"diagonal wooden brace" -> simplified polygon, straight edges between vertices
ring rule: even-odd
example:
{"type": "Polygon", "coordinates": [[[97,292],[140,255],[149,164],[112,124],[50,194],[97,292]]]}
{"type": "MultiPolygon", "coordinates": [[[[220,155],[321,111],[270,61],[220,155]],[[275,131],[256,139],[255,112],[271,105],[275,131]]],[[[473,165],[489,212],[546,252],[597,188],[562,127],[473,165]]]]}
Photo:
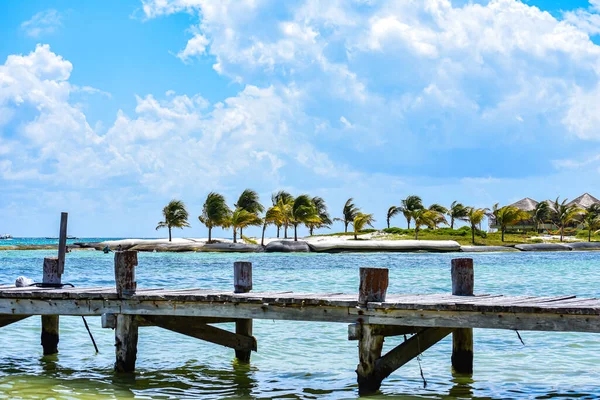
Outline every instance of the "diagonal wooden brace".
{"type": "Polygon", "coordinates": [[[29,317],[28,315],[0,315],[0,327],[3,327],[19,321],[29,317]]]}
{"type": "Polygon", "coordinates": [[[192,337],[237,350],[253,351],[257,351],[257,343],[255,338],[251,336],[244,336],[219,328],[206,324],[202,318],[188,317],[160,316],[143,316],[144,319],[155,326],[192,337]]]}

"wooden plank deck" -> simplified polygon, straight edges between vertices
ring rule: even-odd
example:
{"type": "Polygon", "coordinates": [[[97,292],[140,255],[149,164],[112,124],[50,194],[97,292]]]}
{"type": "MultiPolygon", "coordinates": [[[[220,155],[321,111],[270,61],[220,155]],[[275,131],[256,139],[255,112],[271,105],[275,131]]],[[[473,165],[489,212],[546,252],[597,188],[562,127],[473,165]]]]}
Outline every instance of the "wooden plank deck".
{"type": "Polygon", "coordinates": [[[138,289],[135,295],[121,299],[113,287],[73,288],[30,288],[2,287],[0,291],[0,314],[23,315],[99,315],[106,313],[137,315],[155,315],[321,321],[428,327],[468,328],[488,328],[530,330],[600,332],[600,300],[595,298],[578,298],[574,296],[559,296],[547,297],[490,295],[458,296],[447,294],[420,294],[388,295],[385,302],[370,302],[359,308],[358,294],[330,293],[294,293],[289,291],[240,293],[198,288],[169,290],[158,288],[138,289]]]}

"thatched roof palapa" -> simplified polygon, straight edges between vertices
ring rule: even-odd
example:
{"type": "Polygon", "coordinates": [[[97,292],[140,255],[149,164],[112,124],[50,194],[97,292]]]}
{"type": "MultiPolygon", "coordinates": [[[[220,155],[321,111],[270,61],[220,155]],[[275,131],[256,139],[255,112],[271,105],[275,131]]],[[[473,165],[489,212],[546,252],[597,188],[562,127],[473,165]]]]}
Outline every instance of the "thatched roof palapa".
{"type": "Polygon", "coordinates": [[[515,207],[521,210],[529,212],[535,210],[535,209],[538,204],[538,202],[532,199],[527,197],[520,200],[512,204],[510,204],[510,206],[515,207]]]}
{"type": "Polygon", "coordinates": [[[599,200],[593,196],[587,193],[584,193],[584,194],[580,196],[568,203],[568,205],[575,205],[580,208],[586,209],[592,205],[593,204],[599,204],[600,200],[599,200]]]}

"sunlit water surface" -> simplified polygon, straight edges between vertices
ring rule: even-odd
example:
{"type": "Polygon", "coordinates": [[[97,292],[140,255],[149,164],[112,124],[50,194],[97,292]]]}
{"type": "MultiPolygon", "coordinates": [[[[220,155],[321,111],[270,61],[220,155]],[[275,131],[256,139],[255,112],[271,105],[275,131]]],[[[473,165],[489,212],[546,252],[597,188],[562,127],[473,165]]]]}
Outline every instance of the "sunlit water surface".
{"type": "MultiPolygon", "coordinates": [[[[33,317],[0,329],[0,399],[31,398],[79,399],[84,398],[139,398],[148,399],[207,398],[319,398],[332,399],[357,397],[355,370],[357,362],[356,342],[347,342],[347,326],[343,324],[255,320],[254,334],[258,341],[258,350],[249,366],[236,364],[231,350],[152,327],[140,328],[136,374],[126,376],[113,374],[114,334],[111,329],[101,329],[99,317],[87,317],[101,353],[96,354],[80,317],[61,317],[60,354],[43,358],[39,344],[40,317],[33,317]]],[[[384,381],[379,397],[386,398],[595,398],[600,396],[600,337],[594,334],[521,332],[525,347],[513,331],[475,330],[474,373],[472,377],[453,376],[450,365],[451,339],[447,338],[423,354],[420,361],[427,384],[424,388],[417,360],[413,360],[384,381]]],[[[457,254],[288,254],[140,253],[137,271],[138,287],[194,287],[232,289],[232,262],[241,259],[253,261],[254,291],[285,290],[312,292],[356,292],[359,266],[389,267],[390,271],[389,293],[450,293],[450,260],[457,254]]],[[[474,254],[477,293],[598,296],[600,291],[600,253],[586,252],[540,253],[474,254]]],[[[68,254],[64,281],[80,286],[113,286],[113,256],[93,251],[78,251],[68,254]]],[[[19,274],[40,280],[43,257],[54,255],[54,251],[0,251],[0,284],[11,284],[19,274]]],[[[387,338],[384,351],[400,343],[401,338],[387,338]]]]}

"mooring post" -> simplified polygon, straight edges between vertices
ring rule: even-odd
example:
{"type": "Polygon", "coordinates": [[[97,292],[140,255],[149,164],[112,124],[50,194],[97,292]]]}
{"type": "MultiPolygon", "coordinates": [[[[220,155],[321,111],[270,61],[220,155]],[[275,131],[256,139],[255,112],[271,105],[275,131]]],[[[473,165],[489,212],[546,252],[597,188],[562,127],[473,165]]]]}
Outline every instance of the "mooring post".
{"type": "MultiPolygon", "coordinates": [[[[359,363],[356,370],[359,389],[359,394],[369,394],[377,392],[381,385],[382,380],[374,374],[377,360],[381,357],[384,339],[384,335],[378,334],[376,327],[363,323],[359,319],[361,331],[359,341],[359,363]]],[[[358,300],[358,308],[365,308],[369,302],[383,302],[385,299],[389,281],[389,274],[387,268],[368,268],[360,267],[360,280],[358,300]]]]}
{"type": "MultiPolygon", "coordinates": [[[[42,331],[41,329],[41,344],[43,347],[43,354],[46,355],[55,354],[58,352],[59,334],[59,315],[43,315],[41,318],[42,331]]],[[[43,267],[43,283],[57,284],[61,284],[61,275],[59,272],[59,259],[55,257],[44,258],[43,267]]]]}
{"type": "MultiPolygon", "coordinates": [[[[138,331],[138,323],[135,315],[118,314],[116,318],[115,337],[116,355],[115,370],[118,372],[133,372],[135,369],[135,365],[137,353],[138,331]]],[[[125,299],[135,294],[136,290],[135,273],[135,268],[138,264],[137,255],[137,251],[126,250],[115,252],[114,263],[116,288],[117,294],[120,299],[125,299]]]]}
{"type": "MultiPolygon", "coordinates": [[[[249,293],[252,289],[252,262],[238,261],[234,263],[234,293],[249,293]]],[[[236,334],[252,337],[252,330],[253,326],[252,319],[236,319],[236,334]]],[[[236,357],[240,362],[249,363],[251,355],[251,350],[235,350],[236,357]]]]}
{"type": "MultiPolygon", "coordinates": [[[[452,335],[453,339],[453,345],[451,361],[454,371],[458,373],[471,374],[473,371],[473,328],[461,328],[455,330],[452,335]]],[[[474,278],[473,259],[468,258],[451,259],[452,294],[462,296],[472,296],[474,292],[474,278]]]]}

